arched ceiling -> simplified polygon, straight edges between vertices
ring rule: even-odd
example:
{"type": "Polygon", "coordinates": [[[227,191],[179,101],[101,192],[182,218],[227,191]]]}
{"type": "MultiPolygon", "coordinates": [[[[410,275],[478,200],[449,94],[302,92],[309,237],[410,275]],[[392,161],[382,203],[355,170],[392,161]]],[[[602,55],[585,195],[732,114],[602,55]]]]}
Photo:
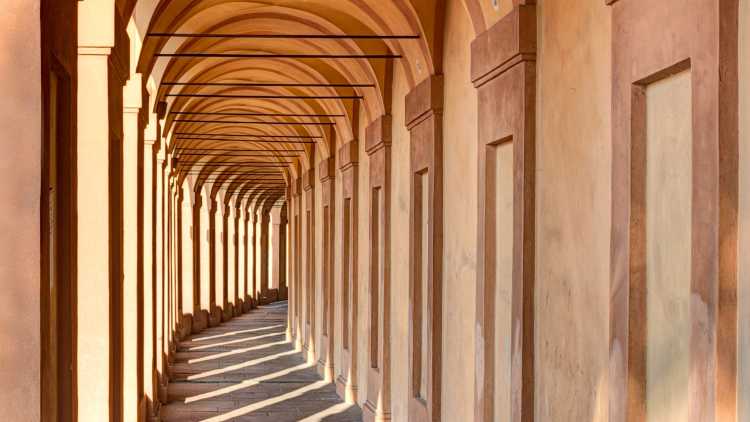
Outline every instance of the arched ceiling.
{"type": "MultiPolygon", "coordinates": [[[[283,196],[286,182],[314,164],[315,149],[324,157],[335,153],[339,146],[357,136],[360,113],[365,124],[390,111],[392,66],[400,66],[410,87],[441,71],[444,0],[136,0],[118,0],[118,9],[132,14],[143,38],[137,70],[157,84],[154,104],[166,103],[162,131],[166,137],[179,183],[185,181],[197,191],[210,184],[211,198],[223,197],[243,204],[272,202],[283,196]]],[[[476,30],[482,29],[492,18],[491,0],[464,0],[476,30]]]]}

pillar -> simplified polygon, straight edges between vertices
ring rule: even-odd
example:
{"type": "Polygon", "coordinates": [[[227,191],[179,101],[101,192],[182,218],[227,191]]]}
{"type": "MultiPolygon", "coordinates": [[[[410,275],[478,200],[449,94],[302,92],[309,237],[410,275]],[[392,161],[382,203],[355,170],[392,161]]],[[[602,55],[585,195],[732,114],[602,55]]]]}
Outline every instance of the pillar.
{"type": "Polygon", "coordinates": [[[302,283],[305,287],[300,290],[305,306],[305,321],[304,325],[305,329],[305,336],[303,344],[303,348],[306,353],[306,357],[309,362],[314,362],[315,356],[315,323],[316,319],[315,306],[316,291],[315,272],[315,249],[314,245],[315,233],[315,169],[313,166],[302,175],[302,187],[304,191],[303,198],[304,202],[302,227],[303,232],[302,239],[304,246],[302,247],[303,259],[302,283]]]}
{"type": "Polygon", "coordinates": [[[267,210],[263,210],[260,219],[260,267],[259,290],[259,295],[261,304],[266,304],[272,301],[269,295],[269,254],[270,238],[269,240],[270,212],[267,210]]]}
{"type": "Polygon", "coordinates": [[[196,190],[193,194],[195,199],[192,209],[192,227],[191,234],[193,255],[192,256],[192,267],[193,271],[192,278],[192,308],[193,317],[192,332],[197,333],[208,327],[208,317],[201,307],[201,286],[203,282],[201,279],[204,269],[201,268],[205,266],[202,261],[204,257],[204,236],[201,232],[205,229],[202,224],[203,220],[202,216],[203,212],[203,199],[198,186],[196,186],[196,190]]]}
{"type": "Polygon", "coordinates": [[[217,300],[217,281],[221,279],[220,268],[221,257],[220,242],[221,231],[220,230],[220,224],[216,224],[219,218],[217,214],[217,201],[210,197],[209,204],[209,230],[208,234],[209,252],[209,271],[210,275],[208,297],[209,303],[208,307],[209,311],[209,326],[217,326],[221,321],[221,312],[217,300]]]}
{"type": "Polygon", "coordinates": [[[318,164],[318,174],[321,185],[322,233],[320,245],[321,257],[321,299],[322,304],[321,329],[321,349],[319,353],[318,371],[325,380],[334,381],[335,314],[334,310],[335,296],[335,289],[333,280],[335,224],[336,219],[335,206],[335,161],[335,155],[323,160],[318,164]]]}
{"type": "Polygon", "coordinates": [[[390,362],[390,224],[391,192],[391,148],[392,126],[390,114],[378,118],[366,128],[366,151],[369,157],[369,221],[370,231],[369,260],[369,306],[367,318],[368,336],[370,344],[367,361],[371,362],[367,372],[367,396],[363,409],[364,421],[386,421],[391,419],[390,362]]]}
{"type": "Polygon", "coordinates": [[[270,291],[275,289],[276,293],[271,293],[272,296],[277,296],[280,285],[280,279],[281,273],[280,269],[281,255],[281,215],[281,209],[275,206],[270,213],[270,224],[271,228],[270,233],[271,265],[269,287],[270,291]]]}
{"type": "Polygon", "coordinates": [[[229,264],[230,260],[229,249],[229,230],[230,208],[226,203],[220,203],[223,210],[222,217],[222,232],[223,232],[221,248],[222,248],[222,265],[223,269],[221,282],[223,315],[221,320],[226,321],[231,319],[233,315],[233,310],[229,301],[229,285],[229,264]]]}
{"type": "Polygon", "coordinates": [[[139,346],[139,311],[138,236],[140,229],[138,222],[139,206],[138,192],[140,143],[143,127],[140,117],[146,115],[141,113],[141,97],[142,85],[141,74],[131,72],[130,79],[124,89],[124,102],[123,125],[124,134],[123,147],[123,262],[124,269],[123,288],[123,341],[123,412],[124,420],[138,420],[140,380],[143,374],[139,372],[142,356],[139,346]]]}
{"type": "Polygon", "coordinates": [[[239,221],[240,217],[239,213],[239,209],[236,205],[236,199],[231,200],[232,218],[230,222],[232,236],[230,240],[231,244],[230,248],[231,252],[231,277],[229,281],[231,286],[230,290],[231,294],[230,297],[233,304],[233,308],[234,316],[240,316],[242,311],[239,293],[239,239],[240,235],[239,230],[239,221]]]}
{"type": "Polygon", "coordinates": [[[156,279],[155,262],[156,253],[155,234],[156,227],[155,222],[156,211],[155,206],[156,201],[155,176],[156,152],[159,147],[155,139],[147,137],[144,141],[143,148],[144,159],[143,164],[143,206],[141,211],[143,220],[143,328],[143,403],[142,407],[148,417],[153,415],[154,387],[155,332],[154,328],[155,312],[154,292],[156,279]]]}
{"type": "Polygon", "coordinates": [[[340,314],[341,324],[341,363],[336,381],[337,394],[350,403],[357,403],[358,385],[359,318],[358,249],[358,201],[359,195],[358,172],[359,142],[355,139],[343,145],[338,152],[338,159],[342,182],[341,203],[342,201],[341,232],[338,237],[341,248],[341,259],[339,295],[341,305],[340,314]]]}
{"type": "Polygon", "coordinates": [[[78,225],[77,257],[78,285],[78,344],[77,359],[84,364],[78,365],[78,420],[95,422],[122,417],[122,346],[122,289],[122,125],[122,88],[128,75],[127,35],[111,0],[101,0],[79,4],[78,78],[86,83],[78,86],[78,174],[77,211],[79,220],[86,223],[78,225]]]}
{"type": "Polygon", "coordinates": [[[513,12],[478,37],[472,45],[472,80],[479,93],[479,165],[478,222],[477,281],[475,415],[477,421],[487,422],[502,419],[517,422],[534,420],[534,287],[535,149],[534,126],[535,116],[536,16],[535,5],[516,6],[513,12]],[[500,55],[491,53],[490,45],[495,45],[496,40],[503,40],[500,55]],[[521,44],[510,42],[511,37],[524,40],[521,44]],[[518,58],[510,66],[506,63],[512,58],[518,58]],[[482,118],[495,113],[496,119],[482,118]]]}
{"type": "Polygon", "coordinates": [[[279,239],[278,278],[278,300],[288,300],[288,289],[287,280],[289,271],[288,262],[288,228],[287,210],[287,206],[285,203],[281,209],[279,229],[279,239]]]}
{"type": "MultiPolygon", "coordinates": [[[[154,354],[154,363],[155,367],[154,380],[156,387],[156,397],[159,403],[166,403],[166,387],[164,358],[166,335],[164,330],[167,309],[165,306],[166,300],[164,287],[168,268],[166,266],[167,261],[166,238],[169,213],[167,208],[169,191],[168,186],[169,181],[166,175],[166,145],[158,150],[156,171],[157,177],[156,190],[156,224],[157,228],[156,247],[157,258],[156,267],[156,281],[153,294],[155,299],[155,319],[154,323],[156,339],[154,354]]],[[[161,405],[154,402],[157,409],[161,405]]]]}

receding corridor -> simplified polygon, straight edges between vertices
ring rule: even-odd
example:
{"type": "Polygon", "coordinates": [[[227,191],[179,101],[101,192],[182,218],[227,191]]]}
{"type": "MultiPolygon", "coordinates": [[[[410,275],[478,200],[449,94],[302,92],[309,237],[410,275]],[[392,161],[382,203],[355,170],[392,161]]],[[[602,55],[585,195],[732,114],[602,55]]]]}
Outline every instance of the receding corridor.
{"type": "Polygon", "coordinates": [[[168,403],[162,410],[161,419],[166,422],[181,421],[244,421],[253,422],[316,421],[347,422],[362,421],[361,412],[358,406],[344,403],[337,395],[334,385],[322,380],[316,371],[286,339],[286,322],[287,302],[276,302],[259,308],[237,318],[184,339],[178,346],[171,374],[168,403]]]}
{"type": "Polygon", "coordinates": [[[0,0],[0,315],[0,422],[356,421],[361,422],[750,422],[750,0],[0,0]]]}

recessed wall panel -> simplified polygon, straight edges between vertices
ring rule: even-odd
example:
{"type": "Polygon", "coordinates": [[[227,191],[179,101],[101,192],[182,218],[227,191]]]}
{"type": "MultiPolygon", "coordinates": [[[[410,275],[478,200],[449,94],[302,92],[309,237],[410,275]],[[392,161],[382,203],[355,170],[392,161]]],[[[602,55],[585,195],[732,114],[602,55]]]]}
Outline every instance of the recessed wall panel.
{"type": "Polygon", "coordinates": [[[489,186],[493,187],[494,199],[494,231],[493,235],[494,245],[495,312],[495,327],[494,420],[498,422],[511,421],[511,359],[512,313],[513,237],[513,196],[513,142],[505,142],[498,145],[488,147],[489,186]]]}
{"type": "Polygon", "coordinates": [[[692,145],[691,75],[688,70],[650,84],[646,88],[646,315],[647,320],[646,351],[646,409],[648,422],[688,421],[689,354],[691,332],[690,323],[691,263],[692,145]]]}

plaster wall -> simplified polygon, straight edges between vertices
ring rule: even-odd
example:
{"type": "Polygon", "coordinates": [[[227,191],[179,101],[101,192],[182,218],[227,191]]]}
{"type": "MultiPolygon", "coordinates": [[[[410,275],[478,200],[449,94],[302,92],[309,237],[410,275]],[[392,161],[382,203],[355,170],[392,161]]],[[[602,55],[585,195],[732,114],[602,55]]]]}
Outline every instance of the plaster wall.
{"type": "Polygon", "coordinates": [[[405,97],[410,90],[402,67],[394,64],[392,118],[392,166],[391,181],[392,185],[390,227],[391,233],[390,287],[391,309],[391,417],[393,421],[408,421],[408,406],[409,336],[409,244],[410,222],[409,216],[410,198],[410,135],[405,125],[405,97]]]}
{"type": "Polygon", "coordinates": [[[214,240],[215,256],[215,266],[214,270],[215,274],[214,278],[215,286],[215,305],[222,308],[224,307],[223,300],[223,260],[224,253],[222,241],[223,235],[223,208],[217,199],[217,209],[214,215],[215,223],[215,236],[214,240]]]}
{"type": "Polygon", "coordinates": [[[323,226],[322,187],[318,174],[318,170],[322,164],[323,156],[321,147],[316,146],[314,159],[315,169],[313,176],[314,192],[314,237],[313,250],[314,268],[313,291],[315,303],[314,310],[315,328],[314,332],[315,336],[315,356],[316,362],[324,358],[321,354],[323,343],[323,284],[322,267],[323,269],[323,226]]]}
{"type": "Polygon", "coordinates": [[[370,242],[369,223],[369,217],[370,197],[369,193],[370,173],[370,163],[365,148],[365,129],[367,125],[365,111],[361,107],[359,118],[361,123],[359,127],[358,141],[359,171],[358,193],[359,197],[358,218],[358,262],[356,267],[358,274],[358,296],[359,317],[357,321],[358,326],[357,330],[359,334],[357,338],[358,344],[357,366],[358,394],[357,398],[359,406],[363,406],[367,396],[367,371],[369,367],[368,350],[368,317],[370,290],[369,286],[368,255],[370,242]]]}
{"type": "Polygon", "coordinates": [[[686,71],[649,85],[646,89],[647,112],[646,183],[646,248],[647,338],[646,351],[647,381],[646,394],[647,420],[653,422],[669,419],[688,420],[687,402],[689,378],[691,263],[692,148],[691,71],[686,71]]]}
{"type": "Polygon", "coordinates": [[[740,0],[739,27],[740,32],[739,47],[740,72],[739,89],[739,191],[739,243],[738,260],[739,266],[738,289],[738,334],[739,338],[738,369],[738,422],[750,422],[750,0],[740,0]]]}
{"type": "Polygon", "coordinates": [[[236,304],[236,293],[235,289],[236,273],[236,226],[235,219],[236,209],[232,206],[230,206],[229,213],[227,241],[227,297],[228,303],[236,304]]]}
{"type": "Polygon", "coordinates": [[[210,217],[210,196],[205,192],[205,188],[201,188],[200,228],[199,238],[200,246],[200,304],[201,309],[210,312],[210,284],[211,280],[210,267],[210,217]]]}
{"type": "Polygon", "coordinates": [[[193,244],[192,223],[193,207],[191,203],[191,195],[189,187],[183,186],[182,213],[182,287],[182,298],[180,298],[184,314],[193,314],[193,244]]]}
{"type": "Polygon", "coordinates": [[[3,11],[0,15],[0,24],[7,31],[0,39],[0,88],[3,94],[0,104],[0,142],[5,152],[0,157],[0,217],[0,231],[4,240],[0,243],[0,278],[3,282],[3,292],[0,296],[0,379],[14,381],[5,384],[0,399],[0,413],[10,421],[35,421],[40,419],[40,364],[41,359],[40,316],[40,207],[42,140],[40,117],[42,113],[40,27],[40,0],[10,0],[3,3],[3,11]]]}
{"type": "Polygon", "coordinates": [[[536,262],[535,321],[535,420],[540,421],[572,421],[591,422],[607,420],[610,217],[611,182],[611,11],[604,1],[592,0],[565,2],[543,0],[537,2],[538,24],[537,137],[536,262]]]}
{"type": "MultiPolygon", "coordinates": [[[[343,177],[341,172],[338,168],[340,163],[337,158],[334,172],[335,176],[334,184],[335,198],[333,209],[336,217],[333,222],[332,227],[334,231],[334,236],[332,240],[331,251],[333,255],[332,282],[332,288],[334,289],[333,328],[335,335],[335,345],[333,353],[334,365],[334,379],[340,374],[343,362],[342,359],[343,335],[342,331],[343,323],[342,305],[343,295],[341,280],[341,274],[342,256],[344,245],[342,239],[344,215],[342,198],[343,192],[343,187],[342,183],[343,177]]],[[[339,148],[346,141],[341,140],[338,144],[339,148]]],[[[287,253],[287,263],[290,257],[287,253]]]]}
{"type": "Polygon", "coordinates": [[[443,193],[444,203],[443,236],[443,295],[442,308],[443,320],[442,365],[442,419],[446,421],[470,421],[474,419],[474,369],[475,319],[476,277],[478,165],[477,156],[477,90],[471,85],[470,68],[470,42],[475,38],[468,14],[460,0],[447,1],[445,30],[443,130],[443,193]]]}

